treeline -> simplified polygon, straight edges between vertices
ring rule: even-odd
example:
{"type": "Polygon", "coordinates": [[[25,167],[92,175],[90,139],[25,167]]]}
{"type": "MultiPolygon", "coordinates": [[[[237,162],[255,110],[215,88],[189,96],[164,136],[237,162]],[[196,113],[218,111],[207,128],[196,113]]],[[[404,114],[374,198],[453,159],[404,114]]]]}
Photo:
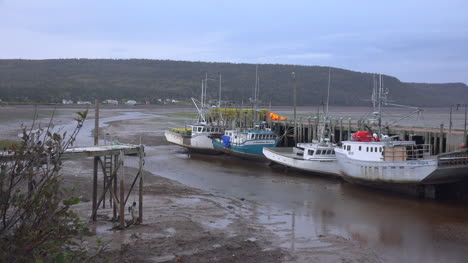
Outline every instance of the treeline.
{"type": "MultiPolygon", "coordinates": [[[[255,64],[216,63],[137,59],[123,60],[99,59],[54,59],[52,60],[0,60],[0,99],[4,101],[50,103],[59,102],[63,99],[80,100],[130,99],[142,101],[147,100],[155,102],[159,99],[175,99],[182,100],[200,96],[201,82],[208,71],[208,99],[218,99],[219,73],[222,73],[222,99],[246,104],[252,96],[255,83],[255,64]]],[[[297,90],[297,105],[316,105],[326,99],[329,69],[326,67],[264,64],[258,66],[260,89],[260,98],[266,106],[271,101],[272,105],[292,105],[292,83],[291,72],[295,71],[297,90]]],[[[456,103],[466,103],[468,99],[468,87],[462,83],[434,84],[404,83],[391,76],[384,76],[384,87],[390,91],[389,97],[398,103],[422,106],[445,106],[456,103]]],[[[336,68],[331,68],[331,92],[330,105],[369,105],[373,84],[373,74],[357,72],[336,68]]]]}

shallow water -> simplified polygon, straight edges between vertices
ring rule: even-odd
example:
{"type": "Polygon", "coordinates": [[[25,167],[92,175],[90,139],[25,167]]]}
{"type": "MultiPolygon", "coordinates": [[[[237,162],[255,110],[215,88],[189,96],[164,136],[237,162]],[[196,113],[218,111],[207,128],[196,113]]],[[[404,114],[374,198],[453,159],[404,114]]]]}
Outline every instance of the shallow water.
{"type": "Polygon", "coordinates": [[[253,201],[259,204],[254,210],[254,217],[280,236],[283,242],[282,246],[293,249],[315,248],[327,245],[317,240],[320,236],[336,235],[355,241],[362,245],[374,248],[385,261],[398,262],[460,262],[468,260],[467,246],[468,238],[468,210],[465,204],[413,199],[409,197],[374,190],[350,184],[337,179],[323,177],[290,171],[286,173],[280,169],[273,169],[264,164],[255,163],[224,156],[209,156],[192,154],[189,158],[179,146],[147,147],[145,169],[165,177],[179,181],[187,185],[253,201]]]}
{"type": "MultiPolygon", "coordinates": [[[[337,179],[324,177],[272,168],[264,164],[245,161],[221,155],[212,156],[192,154],[190,158],[179,146],[167,145],[146,148],[145,169],[151,172],[180,182],[186,185],[253,202],[252,212],[245,215],[260,222],[279,236],[283,246],[292,250],[300,250],[327,246],[328,244],[319,240],[321,236],[335,235],[348,239],[375,250],[384,261],[395,262],[468,262],[468,208],[465,204],[456,202],[421,200],[353,185],[337,179]]],[[[113,121],[164,117],[160,115],[135,112],[123,112],[117,116],[101,119],[101,128],[113,121]]],[[[93,141],[91,134],[94,127],[94,120],[87,120],[78,138],[78,145],[91,145],[93,141]]],[[[438,111],[432,123],[445,119],[445,111],[438,111]]],[[[127,166],[132,164],[134,157],[127,157],[127,166]]],[[[63,129],[72,129],[74,124],[67,124],[63,129]]],[[[307,108],[300,113],[306,114],[307,108]]]]}

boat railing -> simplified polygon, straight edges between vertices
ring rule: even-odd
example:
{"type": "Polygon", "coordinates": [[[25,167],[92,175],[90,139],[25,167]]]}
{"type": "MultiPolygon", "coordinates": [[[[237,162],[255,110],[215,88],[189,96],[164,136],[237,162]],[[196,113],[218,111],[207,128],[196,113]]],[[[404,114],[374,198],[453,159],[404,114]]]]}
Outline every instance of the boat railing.
{"type": "Polygon", "coordinates": [[[437,157],[438,159],[438,166],[446,167],[451,166],[468,166],[468,152],[467,148],[457,152],[453,152],[441,154],[437,157]]]}
{"type": "Polygon", "coordinates": [[[431,145],[427,144],[415,144],[411,145],[399,145],[391,147],[384,147],[383,155],[384,157],[384,161],[397,161],[420,160],[425,160],[430,159],[431,154],[431,145]]]}

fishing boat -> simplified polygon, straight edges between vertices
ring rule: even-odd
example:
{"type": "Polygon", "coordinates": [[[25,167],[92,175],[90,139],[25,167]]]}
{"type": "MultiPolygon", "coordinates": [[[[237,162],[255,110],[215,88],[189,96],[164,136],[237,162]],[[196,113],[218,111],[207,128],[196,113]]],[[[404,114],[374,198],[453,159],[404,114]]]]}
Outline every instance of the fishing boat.
{"type": "Polygon", "coordinates": [[[437,156],[431,154],[431,145],[425,144],[417,144],[413,141],[400,140],[395,136],[390,136],[382,135],[381,120],[381,107],[385,102],[385,95],[389,92],[384,92],[382,86],[382,80],[380,76],[380,86],[375,96],[378,100],[378,105],[379,111],[375,113],[377,119],[378,129],[378,133],[373,133],[370,131],[359,131],[353,134],[352,139],[347,141],[343,141],[341,147],[335,148],[336,156],[340,171],[344,178],[349,181],[368,185],[379,186],[402,185],[431,185],[449,183],[458,181],[468,176],[468,151],[464,150],[457,152],[442,154],[437,156]]]}
{"type": "MultiPolygon", "coordinates": [[[[274,147],[278,144],[280,137],[268,127],[266,121],[261,121],[254,124],[252,128],[240,128],[228,130],[225,131],[223,136],[219,137],[213,136],[213,140],[212,143],[215,149],[231,155],[246,159],[263,162],[267,162],[268,161],[263,154],[263,147],[274,147]]],[[[259,99],[259,89],[258,65],[256,66],[255,83],[253,93],[253,98],[250,98],[253,108],[253,122],[259,120],[259,113],[262,112],[258,110],[259,99]]]]}
{"type": "MultiPolygon", "coordinates": [[[[218,154],[220,152],[214,148],[212,141],[212,137],[221,136],[224,132],[224,122],[222,119],[215,122],[209,122],[209,118],[206,118],[210,111],[210,110],[206,103],[206,84],[208,79],[206,75],[206,79],[202,81],[202,90],[201,101],[191,98],[198,112],[197,117],[192,124],[185,125],[185,128],[171,128],[165,131],[165,137],[168,142],[187,148],[190,152],[194,152],[210,154],[218,154]]],[[[220,92],[221,90],[221,81],[220,82],[220,92]]],[[[218,106],[219,108],[220,102],[219,101],[218,106]]],[[[219,79],[221,80],[221,74],[219,79]]]]}
{"type": "Polygon", "coordinates": [[[221,138],[214,138],[212,142],[214,148],[225,153],[242,158],[257,161],[264,162],[268,161],[263,154],[264,147],[275,147],[279,141],[279,136],[277,136],[275,132],[268,128],[264,127],[259,127],[255,129],[242,129],[226,130],[221,138]]]}
{"type": "Polygon", "coordinates": [[[328,117],[329,94],[330,88],[330,79],[331,69],[329,70],[328,87],[328,92],[326,105],[326,109],[322,120],[319,124],[317,136],[318,140],[314,140],[310,143],[299,143],[294,147],[282,147],[264,148],[263,153],[269,161],[276,163],[292,168],[307,172],[337,176],[339,175],[339,170],[336,162],[335,149],[336,145],[330,142],[330,133],[329,129],[330,125],[328,117]]]}
{"type": "Polygon", "coordinates": [[[328,141],[321,142],[303,143],[298,143],[296,147],[285,147],[263,148],[263,153],[268,160],[289,167],[307,172],[332,175],[337,176],[339,175],[339,170],[337,166],[335,152],[334,148],[337,147],[328,141]]]}

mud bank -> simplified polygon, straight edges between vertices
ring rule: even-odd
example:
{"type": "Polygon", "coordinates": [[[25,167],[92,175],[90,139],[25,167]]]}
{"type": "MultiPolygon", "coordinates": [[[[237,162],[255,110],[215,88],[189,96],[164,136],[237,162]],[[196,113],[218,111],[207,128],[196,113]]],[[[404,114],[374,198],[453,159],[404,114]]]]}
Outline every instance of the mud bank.
{"type": "MultiPolygon", "coordinates": [[[[105,256],[119,262],[282,262],[292,258],[286,250],[278,247],[273,234],[254,222],[248,217],[252,204],[242,200],[219,196],[186,186],[174,181],[145,172],[144,201],[144,224],[136,225],[124,230],[114,230],[115,223],[111,222],[112,210],[107,202],[105,209],[98,209],[98,222],[89,222],[89,226],[97,235],[89,239],[90,245],[97,236],[105,243],[109,242],[109,249],[105,252],[105,256]]],[[[82,218],[89,218],[91,211],[90,195],[92,170],[86,168],[93,166],[89,159],[82,161],[66,161],[64,172],[64,183],[68,186],[73,186],[84,202],[74,207],[79,213],[82,218]]],[[[130,182],[134,169],[126,166],[126,181],[130,182]]],[[[137,196],[132,194],[129,199],[129,206],[137,196]]],[[[131,218],[127,213],[126,220],[131,218]]]]}

